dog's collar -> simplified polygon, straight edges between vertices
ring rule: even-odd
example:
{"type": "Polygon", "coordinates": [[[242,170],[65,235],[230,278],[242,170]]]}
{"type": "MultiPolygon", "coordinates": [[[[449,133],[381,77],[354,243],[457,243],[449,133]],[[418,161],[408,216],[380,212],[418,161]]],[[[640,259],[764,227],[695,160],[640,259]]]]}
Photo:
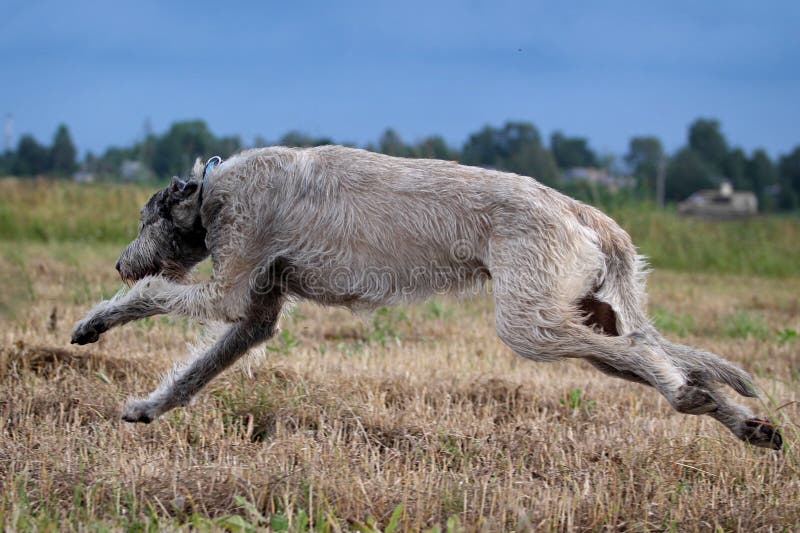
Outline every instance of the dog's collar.
{"type": "Polygon", "coordinates": [[[214,156],[209,159],[205,165],[203,172],[202,179],[200,185],[198,200],[199,205],[202,206],[204,185],[206,181],[206,176],[209,171],[222,162],[222,158],[219,156],[214,156]]]}

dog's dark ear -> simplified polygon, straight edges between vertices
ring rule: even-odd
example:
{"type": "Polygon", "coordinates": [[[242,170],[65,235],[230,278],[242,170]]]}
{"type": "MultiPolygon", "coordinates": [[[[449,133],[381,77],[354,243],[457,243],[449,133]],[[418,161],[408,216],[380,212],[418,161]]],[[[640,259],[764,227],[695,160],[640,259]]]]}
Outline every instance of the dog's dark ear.
{"type": "Polygon", "coordinates": [[[191,196],[199,188],[199,183],[193,179],[186,181],[179,179],[177,176],[172,178],[169,188],[169,196],[173,203],[181,202],[191,196]]]}
{"type": "Polygon", "coordinates": [[[176,226],[186,229],[193,227],[198,219],[200,204],[198,191],[200,186],[199,182],[195,179],[191,179],[187,181],[174,177],[167,188],[167,193],[166,200],[164,204],[164,216],[174,222],[176,226]]]}

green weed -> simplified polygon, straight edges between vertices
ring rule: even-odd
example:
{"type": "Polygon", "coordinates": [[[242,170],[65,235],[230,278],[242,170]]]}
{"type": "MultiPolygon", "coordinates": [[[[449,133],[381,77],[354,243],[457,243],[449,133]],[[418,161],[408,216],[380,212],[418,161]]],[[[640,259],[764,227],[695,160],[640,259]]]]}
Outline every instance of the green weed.
{"type": "Polygon", "coordinates": [[[397,529],[404,510],[403,504],[401,503],[395,507],[384,529],[381,530],[378,520],[371,514],[367,516],[363,522],[355,521],[350,525],[353,529],[362,533],[394,533],[397,529]]]}
{"type": "Polygon", "coordinates": [[[441,303],[434,299],[429,301],[426,305],[426,316],[437,319],[449,319],[452,315],[452,309],[444,307],[441,303]]]}
{"type": "Polygon", "coordinates": [[[276,339],[266,345],[265,350],[285,356],[289,354],[293,348],[301,344],[301,342],[287,327],[286,329],[282,329],[276,339]]]}
{"type": "Polygon", "coordinates": [[[564,397],[560,399],[560,403],[572,411],[584,409],[588,411],[593,409],[596,405],[595,400],[588,400],[584,397],[580,388],[576,388],[567,392],[564,397]]]}
{"type": "Polygon", "coordinates": [[[694,326],[694,319],[692,315],[688,314],[675,313],[663,308],[656,308],[652,314],[652,318],[655,325],[660,331],[672,333],[684,338],[690,333],[694,326]]]}
{"type": "Polygon", "coordinates": [[[751,312],[741,311],[737,311],[736,313],[729,315],[723,319],[722,330],[723,335],[734,338],[755,338],[761,340],[767,339],[770,335],[770,331],[764,320],[761,316],[751,312]]]}
{"type": "Polygon", "coordinates": [[[395,307],[381,307],[373,314],[372,321],[372,328],[369,334],[369,340],[384,346],[391,341],[396,341],[400,339],[400,328],[402,324],[408,324],[409,320],[405,313],[402,309],[395,307]]]}
{"type": "Polygon", "coordinates": [[[778,331],[776,335],[776,339],[779,344],[784,344],[795,341],[798,337],[798,333],[796,330],[789,328],[785,328],[778,331]]]}

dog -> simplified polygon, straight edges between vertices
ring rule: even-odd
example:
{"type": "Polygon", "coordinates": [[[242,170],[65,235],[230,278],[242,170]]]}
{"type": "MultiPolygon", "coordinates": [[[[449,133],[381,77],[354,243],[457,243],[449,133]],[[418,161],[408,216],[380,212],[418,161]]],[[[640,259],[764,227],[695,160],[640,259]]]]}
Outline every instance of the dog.
{"type": "Polygon", "coordinates": [[[205,321],[223,321],[230,326],[205,353],[173,372],[146,398],[127,401],[121,418],[129,422],[150,422],[170,409],[186,405],[201,388],[251,348],[273,336],[283,303],[294,297],[361,311],[421,298],[440,292],[465,291],[489,285],[494,301],[497,336],[517,354],[536,361],[583,358],[604,373],[655,387],[679,413],[713,416],[744,442],[778,450],[783,445],[780,433],[770,421],[755,417],[747,407],[732,402],[720,389],[727,384],[742,396],[757,397],[750,375],[715,354],[665,340],[647,318],[645,283],[647,269],[627,233],[605,214],[524,176],[438,160],[398,158],[342,146],[298,148],[271,147],[244,151],[224,161],[214,157],[204,166],[198,159],[188,180],[174,179],[142,207],[138,235],[123,251],[116,266],[123,280],[134,283],[130,290],[98,305],[74,328],[72,343],[94,343],[105,331],[133,320],[160,314],[174,314],[205,321]],[[213,278],[196,284],[185,281],[194,266],[210,256],[213,264],[213,278]]]}

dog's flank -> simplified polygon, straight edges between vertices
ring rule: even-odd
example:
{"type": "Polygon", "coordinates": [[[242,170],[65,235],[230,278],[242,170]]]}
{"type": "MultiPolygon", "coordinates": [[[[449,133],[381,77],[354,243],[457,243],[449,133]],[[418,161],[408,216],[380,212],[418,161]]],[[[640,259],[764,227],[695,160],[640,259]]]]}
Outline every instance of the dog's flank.
{"type": "Polygon", "coordinates": [[[148,399],[128,401],[122,418],[146,423],[168,410],[187,403],[204,385],[249,349],[273,335],[283,301],[295,297],[360,310],[425,297],[438,292],[470,290],[491,279],[498,336],[519,355],[541,361],[582,357],[605,373],[654,387],[681,413],[711,415],[748,443],[779,449],[782,441],[774,426],[727,398],[719,386],[725,383],[744,396],[755,396],[752,380],[744,371],[711,353],[664,340],[646,317],[645,266],[626,232],[602,213],[523,176],[433,160],[403,159],[337,146],[304,149],[268,148],[246,151],[205,172],[199,160],[189,181],[174,180],[143,207],[139,235],[124,251],[117,265],[122,278],[139,280],[128,293],[98,307],[76,326],[72,342],[93,342],[109,328],[152,314],[170,313],[232,324],[216,343],[187,366],[176,371],[148,399]],[[181,285],[193,266],[210,254],[215,272],[210,281],[181,285]]]}

